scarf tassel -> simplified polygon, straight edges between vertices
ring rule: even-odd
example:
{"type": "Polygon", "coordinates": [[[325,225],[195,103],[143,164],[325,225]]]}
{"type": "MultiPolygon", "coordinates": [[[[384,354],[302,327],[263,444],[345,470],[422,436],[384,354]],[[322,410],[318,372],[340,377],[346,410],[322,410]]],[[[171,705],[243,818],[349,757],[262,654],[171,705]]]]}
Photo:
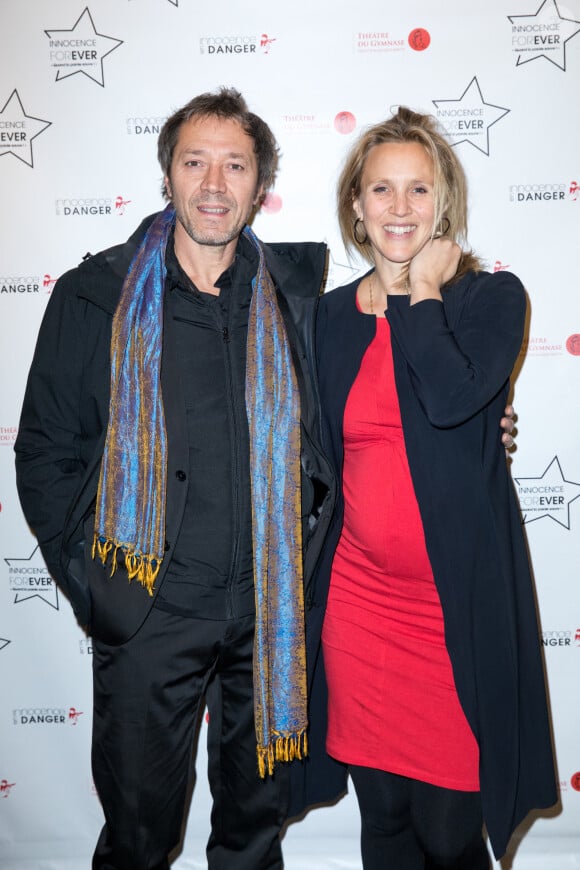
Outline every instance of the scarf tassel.
{"type": "Polygon", "coordinates": [[[110,576],[113,576],[117,568],[117,555],[119,548],[123,552],[125,565],[129,581],[135,578],[147,591],[149,595],[153,595],[155,582],[161,566],[161,560],[151,555],[136,554],[133,550],[128,549],[124,546],[95,534],[92,549],[92,558],[98,557],[104,566],[112,551],[110,576]]]}
{"type": "Polygon", "coordinates": [[[267,774],[273,775],[274,767],[275,762],[290,762],[296,759],[302,760],[308,753],[308,743],[306,729],[296,734],[285,736],[279,736],[275,738],[272,743],[265,747],[257,746],[258,767],[260,776],[263,780],[267,774]]]}

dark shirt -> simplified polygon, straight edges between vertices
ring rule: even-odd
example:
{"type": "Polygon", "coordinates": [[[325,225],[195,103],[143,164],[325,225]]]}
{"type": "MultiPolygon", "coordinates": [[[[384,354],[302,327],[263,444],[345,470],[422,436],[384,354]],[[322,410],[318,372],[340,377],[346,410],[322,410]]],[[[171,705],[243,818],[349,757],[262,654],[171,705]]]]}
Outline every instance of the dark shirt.
{"type": "Polygon", "coordinates": [[[168,571],[156,602],[157,607],[187,616],[221,620],[253,614],[254,606],[248,428],[245,405],[246,342],[249,309],[252,292],[251,282],[256,272],[257,260],[250,242],[241,237],[233,264],[218,278],[219,296],[199,292],[177,262],[171,238],[167,250],[167,309],[166,339],[176,343],[186,413],[189,456],[187,501],[183,521],[168,571]]]}

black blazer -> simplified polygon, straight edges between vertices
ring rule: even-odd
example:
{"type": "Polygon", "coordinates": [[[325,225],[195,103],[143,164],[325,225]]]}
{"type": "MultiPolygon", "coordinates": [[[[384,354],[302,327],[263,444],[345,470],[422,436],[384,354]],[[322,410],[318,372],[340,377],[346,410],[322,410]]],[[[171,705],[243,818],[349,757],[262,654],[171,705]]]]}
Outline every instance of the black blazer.
{"type": "MultiPolygon", "coordinates": [[[[524,288],[516,277],[506,272],[492,274],[469,274],[443,291],[443,301],[427,300],[410,307],[407,296],[389,297],[388,318],[391,330],[396,383],[410,469],[424,527],[426,543],[443,609],[446,638],[459,698],[480,747],[480,778],[484,817],[495,855],[502,856],[512,832],[530,809],[551,806],[557,798],[535,602],[519,510],[500,439],[499,423],[508,394],[509,377],[522,342],[526,303],[524,288]]],[[[357,281],[325,295],[320,302],[317,323],[317,363],[323,415],[323,443],[340,481],[343,457],[342,424],[345,403],[364,354],[375,333],[376,320],[356,308],[357,281]]],[[[316,579],[315,604],[322,615],[327,597],[332,558],[342,524],[340,486],[337,507],[316,579]]],[[[313,684],[323,685],[318,636],[312,630],[308,639],[313,684]]],[[[325,712],[314,694],[311,705],[311,728],[320,740],[325,728],[325,712]]],[[[317,794],[316,758],[312,758],[305,793],[317,794]]],[[[337,775],[337,764],[325,759],[319,763],[330,766],[323,775],[337,775]]],[[[324,687],[318,693],[325,703],[324,687]]]]}

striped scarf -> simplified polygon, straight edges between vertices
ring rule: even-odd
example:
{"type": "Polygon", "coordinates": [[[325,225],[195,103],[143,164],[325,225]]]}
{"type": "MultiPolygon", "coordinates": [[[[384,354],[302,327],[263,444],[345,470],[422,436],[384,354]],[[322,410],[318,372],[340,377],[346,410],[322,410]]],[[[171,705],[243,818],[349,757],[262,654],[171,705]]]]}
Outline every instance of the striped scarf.
{"type": "Polygon", "coordinates": [[[250,436],[250,459],[256,624],[254,643],[254,703],[260,775],[273,771],[274,761],[290,761],[306,753],[306,680],[302,565],[300,435],[300,398],[288,340],[272,280],[267,270],[261,243],[247,226],[244,231],[259,252],[259,267],[254,281],[248,328],[246,375],[246,406],[250,436]]]}
{"type": "MultiPolygon", "coordinates": [[[[250,438],[250,468],[256,621],[254,647],[254,706],[259,775],[273,772],[275,761],[290,761],[307,753],[306,683],[302,565],[300,460],[300,399],[289,343],[261,244],[248,226],[243,232],[257,250],[259,261],[249,313],[246,368],[246,407],[250,438]]],[[[104,564],[110,558],[112,575],[120,557],[131,579],[136,578],[152,596],[164,554],[167,448],[160,375],[162,344],[166,244],[175,222],[175,210],[170,204],[152,223],[128,271],[113,322],[111,345],[111,391],[108,426],[98,488],[93,552],[104,564]]]]}

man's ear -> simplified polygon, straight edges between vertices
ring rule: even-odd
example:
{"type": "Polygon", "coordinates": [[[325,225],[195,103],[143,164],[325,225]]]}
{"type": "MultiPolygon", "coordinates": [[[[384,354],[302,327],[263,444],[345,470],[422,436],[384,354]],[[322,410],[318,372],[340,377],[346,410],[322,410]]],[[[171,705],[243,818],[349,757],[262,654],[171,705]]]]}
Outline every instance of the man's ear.
{"type": "Polygon", "coordinates": [[[172,193],[170,184],[169,177],[170,176],[166,175],[164,177],[164,187],[167,195],[169,199],[172,199],[172,193]]]}
{"type": "Polygon", "coordinates": [[[253,202],[253,206],[259,207],[264,199],[265,194],[264,185],[262,184],[257,188],[253,202]]]}

